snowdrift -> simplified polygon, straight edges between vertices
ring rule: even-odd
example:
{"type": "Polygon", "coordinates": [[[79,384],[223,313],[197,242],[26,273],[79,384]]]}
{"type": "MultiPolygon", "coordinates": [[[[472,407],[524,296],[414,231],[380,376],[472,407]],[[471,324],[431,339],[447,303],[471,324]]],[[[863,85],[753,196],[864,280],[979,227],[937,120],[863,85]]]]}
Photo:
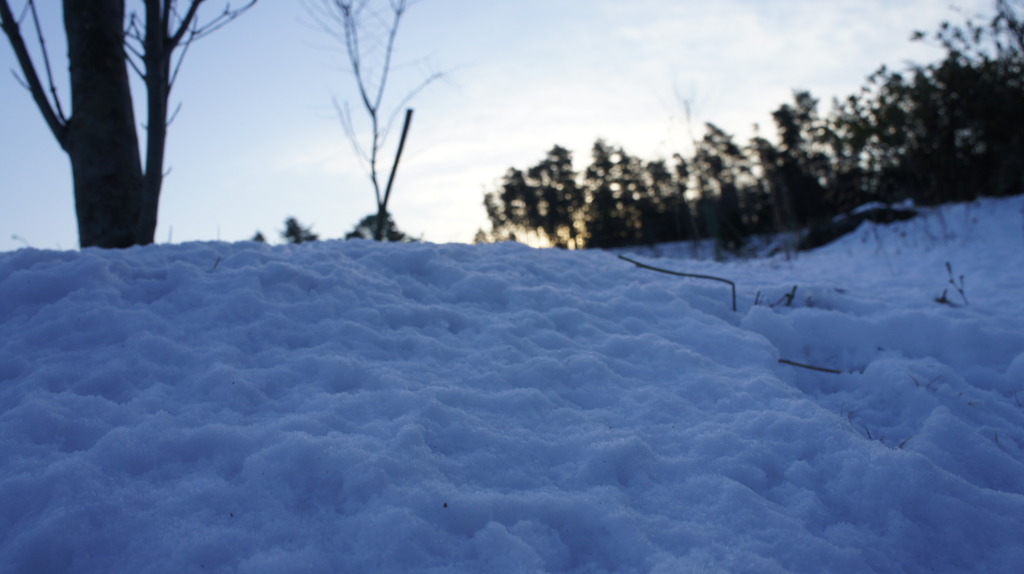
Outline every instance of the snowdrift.
{"type": "Polygon", "coordinates": [[[686,249],[637,250],[629,257],[678,271],[727,277],[738,285],[738,311],[732,311],[727,286],[637,269],[610,253],[536,250],[512,244],[480,246],[328,241],[297,246],[203,243],[75,252],[24,250],[0,254],[0,563],[4,572],[326,572],[1010,572],[1024,564],[1024,206],[1020,197],[926,210],[917,219],[881,227],[867,223],[835,244],[788,261],[781,258],[721,263],[685,259],[686,249]],[[782,363],[781,359],[838,371],[822,372],[782,363]]]}

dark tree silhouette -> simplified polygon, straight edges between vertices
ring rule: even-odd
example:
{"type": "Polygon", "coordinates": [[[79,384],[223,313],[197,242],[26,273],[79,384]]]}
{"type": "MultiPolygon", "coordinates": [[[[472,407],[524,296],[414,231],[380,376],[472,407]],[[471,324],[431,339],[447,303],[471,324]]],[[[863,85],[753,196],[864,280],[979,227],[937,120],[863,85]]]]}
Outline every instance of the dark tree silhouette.
{"type": "MultiPolygon", "coordinates": [[[[913,216],[913,211],[879,207],[848,213],[868,202],[894,203],[909,198],[920,204],[968,200],[980,196],[1024,193],[1024,1],[995,0],[995,14],[981,23],[943,24],[933,38],[948,52],[942,61],[898,72],[880,68],[860,92],[835,103],[829,116],[818,115],[818,101],[807,91],[795,91],[792,101],[774,110],[775,142],[756,135],[747,146],[737,145],[730,134],[708,122],[691,158],[676,156],[673,170],[660,160],[644,162],[598,139],[592,148],[590,165],[581,173],[571,171],[571,152],[556,146],[541,163],[525,171],[509,169],[498,190],[484,195],[492,231],[478,234],[480,239],[522,239],[559,246],[608,248],[679,239],[715,238],[716,254],[739,248],[751,234],[791,231],[794,245],[813,247],[847,232],[866,219],[883,223],[913,216]]],[[[928,38],[919,31],[916,40],[928,38]]]]}
{"type": "Polygon", "coordinates": [[[685,183],[676,179],[676,173],[686,173],[686,164],[680,157],[674,172],[662,161],[644,162],[621,149],[599,140],[593,146],[591,163],[581,174],[573,168],[571,151],[555,145],[538,164],[524,171],[511,167],[501,181],[499,189],[485,194],[484,203],[491,225],[491,232],[478,232],[477,241],[525,240],[533,243],[567,248],[608,247],[676,240],[686,237],[692,227],[691,214],[685,200],[685,183]]]}
{"type": "MultiPolygon", "coordinates": [[[[130,13],[125,30],[125,0],[63,0],[63,12],[68,48],[72,115],[66,115],[54,83],[48,54],[42,49],[43,68],[48,86],[44,86],[40,73],[27,48],[19,20],[14,17],[7,0],[0,0],[0,24],[16,55],[25,84],[54,137],[71,161],[80,246],[119,247],[153,243],[163,176],[170,93],[188,47],[197,40],[228,23],[255,4],[253,0],[234,10],[228,4],[220,14],[202,25],[197,17],[202,0],[190,0],[182,10],[174,0],[144,0],[144,15],[130,13]],[[129,66],[138,73],[146,85],[147,127],[145,167],[140,156],[132,96],[129,87],[129,66]]],[[[28,0],[26,14],[31,17],[40,42],[44,46],[34,0],[28,0]]]]}
{"type": "Polygon", "coordinates": [[[817,101],[807,91],[796,91],[793,104],[784,104],[772,113],[778,133],[779,144],[775,148],[775,154],[761,156],[761,160],[770,160],[762,164],[766,179],[773,183],[772,197],[776,200],[783,220],[789,228],[800,227],[827,219],[825,183],[832,167],[820,147],[823,125],[817,114],[817,101]]]}
{"type": "MultiPolygon", "coordinates": [[[[948,52],[941,61],[900,72],[883,67],[873,74],[862,91],[844,100],[834,116],[835,130],[857,156],[862,177],[860,191],[866,196],[890,202],[909,198],[920,204],[970,200],[980,195],[1006,195],[1024,192],[1024,27],[1020,16],[1024,3],[996,0],[993,15],[980,25],[970,19],[960,26],[944,22],[932,37],[948,52]]],[[[924,42],[930,35],[917,31],[913,39],[924,42]]]]}
{"type": "Polygon", "coordinates": [[[290,217],[285,220],[285,228],[281,233],[281,238],[286,240],[287,243],[296,244],[300,244],[306,242],[317,241],[319,238],[317,234],[313,233],[311,227],[306,227],[299,223],[295,217],[290,217]]]}
{"type": "Polygon", "coordinates": [[[503,177],[498,190],[485,194],[484,203],[492,228],[491,241],[540,241],[542,233],[538,194],[536,188],[527,182],[526,176],[520,169],[510,168],[503,177]]]}
{"type": "Polygon", "coordinates": [[[412,242],[416,240],[400,230],[399,230],[389,213],[383,226],[378,225],[377,219],[380,214],[372,214],[363,218],[356,226],[353,230],[346,235],[346,239],[361,238],[389,242],[412,242]]]}
{"type": "Polygon", "coordinates": [[[577,184],[576,179],[577,175],[573,168],[571,152],[556,144],[539,164],[529,169],[526,174],[527,183],[533,188],[537,206],[537,223],[549,242],[554,246],[575,248],[582,246],[581,227],[580,216],[586,202],[584,191],[577,184]]]}
{"type": "Polygon", "coordinates": [[[743,150],[735,144],[731,136],[713,124],[707,123],[705,136],[698,143],[692,166],[699,189],[698,211],[706,227],[706,234],[715,239],[717,249],[737,250],[750,232],[744,210],[749,201],[748,194],[752,193],[753,181],[748,159],[743,150]]]}

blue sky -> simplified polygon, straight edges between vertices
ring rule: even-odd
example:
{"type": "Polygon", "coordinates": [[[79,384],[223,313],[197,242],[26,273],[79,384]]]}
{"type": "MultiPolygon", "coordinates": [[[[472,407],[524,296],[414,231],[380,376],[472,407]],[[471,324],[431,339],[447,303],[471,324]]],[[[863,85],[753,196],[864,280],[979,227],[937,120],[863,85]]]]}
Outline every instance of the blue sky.
{"type": "MultiPolygon", "coordinates": [[[[390,93],[392,106],[413,86],[436,71],[445,74],[412,102],[416,113],[392,198],[391,211],[402,230],[434,242],[471,241],[476,229],[487,226],[481,198],[510,166],[529,167],[557,142],[575,152],[578,167],[585,165],[592,142],[600,136],[646,159],[687,151],[687,131],[677,93],[692,101],[695,124],[711,121],[745,141],[756,122],[770,132],[770,111],[789,100],[794,88],[811,90],[827,108],[832,97],[853,93],[878,66],[934,61],[942,50],[908,40],[914,29],[933,30],[943,19],[962,20],[946,0],[717,0],[519,0],[513,1],[423,0],[409,9],[400,31],[390,93]]],[[[171,99],[182,106],[171,127],[157,241],[243,240],[259,230],[275,241],[286,216],[294,216],[325,238],[341,237],[375,207],[371,186],[338,122],[331,98],[357,103],[342,45],[319,30],[299,0],[261,0],[250,13],[192,47],[171,99]]],[[[69,165],[24,89],[7,73],[0,81],[0,249],[78,247],[69,165]]],[[[48,0],[40,5],[59,89],[67,106],[65,46],[58,2],[48,0]]],[[[5,37],[0,37],[0,70],[17,66],[5,37]]],[[[989,0],[961,0],[955,5],[967,14],[987,9],[989,0]]],[[[224,4],[211,0],[203,15],[211,17],[224,4]]],[[[17,11],[25,0],[9,0],[17,11]]],[[[386,148],[389,163],[394,140],[386,148]]]]}

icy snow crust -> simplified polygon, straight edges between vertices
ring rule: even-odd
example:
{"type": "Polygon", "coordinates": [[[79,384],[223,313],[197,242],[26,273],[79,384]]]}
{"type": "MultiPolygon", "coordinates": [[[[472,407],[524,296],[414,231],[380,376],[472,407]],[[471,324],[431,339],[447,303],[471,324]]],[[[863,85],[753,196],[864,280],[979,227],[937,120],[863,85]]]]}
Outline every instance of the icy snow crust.
{"type": "Polygon", "coordinates": [[[20,251],[0,254],[0,563],[3,572],[324,572],[1010,572],[1024,565],[1024,201],[1014,198],[949,207],[891,227],[867,225],[834,245],[799,257],[722,263],[685,260],[686,247],[637,250],[631,256],[668,269],[726,277],[738,283],[739,311],[731,311],[728,286],[640,270],[608,253],[528,249],[517,245],[385,245],[356,241],[285,246],[209,243],[84,252],[20,251]],[[948,281],[945,262],[963,277],[967,306],[948,281]],[[834,375],[781,364],[780,358],[843,371],[834,375]],[[934,302],[944,289],[955,307],[934,302]],[[797,285],[791,306],[783,299],[797,285]]]}

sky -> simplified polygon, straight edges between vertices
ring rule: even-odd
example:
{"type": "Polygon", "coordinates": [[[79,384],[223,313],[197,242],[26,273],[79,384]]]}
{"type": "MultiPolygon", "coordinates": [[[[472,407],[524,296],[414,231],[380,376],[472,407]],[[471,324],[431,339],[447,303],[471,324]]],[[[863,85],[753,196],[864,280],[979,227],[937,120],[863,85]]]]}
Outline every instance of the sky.
{"type": "MultiPolygon", "coordinates": [[[[710,121],[745,141],[756,123],[771,134],[770,111],[790,100],[793,89],[809,89],[827,110],[832,99],[854,93],[881,64],[895,67],[934,61],[943,55],[939,48],[908,40],[912,32],[989,8],[989,0],[841,0],[716,0],[519,0],[515,1],[423,0],[412,6],[401,23],[384,109],[397,110],[402,98],[431,74],[442,74],[412,101],[415,113],[389,208],[401,230],[432,242],[470,242],[478,229],[488,227],[482,201],[509,167],[528,168],[556,143],[573,151],[578,169],[585,165],[593,142],[599,137],[647,160],[688,151],[689,135],[683,101],[689,102],[695,129],[710,121]]],[[[343,237],[362,217],[376,211],[372,187],[339,122],[333,101],[351,103],[359,136],[368,136],[342,44],[322,30],[300,0],[260,0],[250,12],[191,47],[172,95],[172,106],[182,104],[171,125],[156,241],[164,242],[249,239],[258,230],[275,242],[287,216],[294,216],[325,238],[343,237]]],[[[69,162],[52,137],[25,89],[8,73],[0,81],[0,252],[20,248],[73,249],[78,246],[69,162]]],[[[57,1],[39,5],[59,94],[69,108],[61,17],[57,1]]],[[[16,60],[5,37],[0,39],[0,69],[15,70],[16,60]]],[[[397,143],[393,136],[383,149],[385,174],[397,143]]],[[[211,0],[199,19],[211,19],[224,5],[211,0]]],[[[13,10],[20,12],[25,0],[11,0],[13,10]]]]}

